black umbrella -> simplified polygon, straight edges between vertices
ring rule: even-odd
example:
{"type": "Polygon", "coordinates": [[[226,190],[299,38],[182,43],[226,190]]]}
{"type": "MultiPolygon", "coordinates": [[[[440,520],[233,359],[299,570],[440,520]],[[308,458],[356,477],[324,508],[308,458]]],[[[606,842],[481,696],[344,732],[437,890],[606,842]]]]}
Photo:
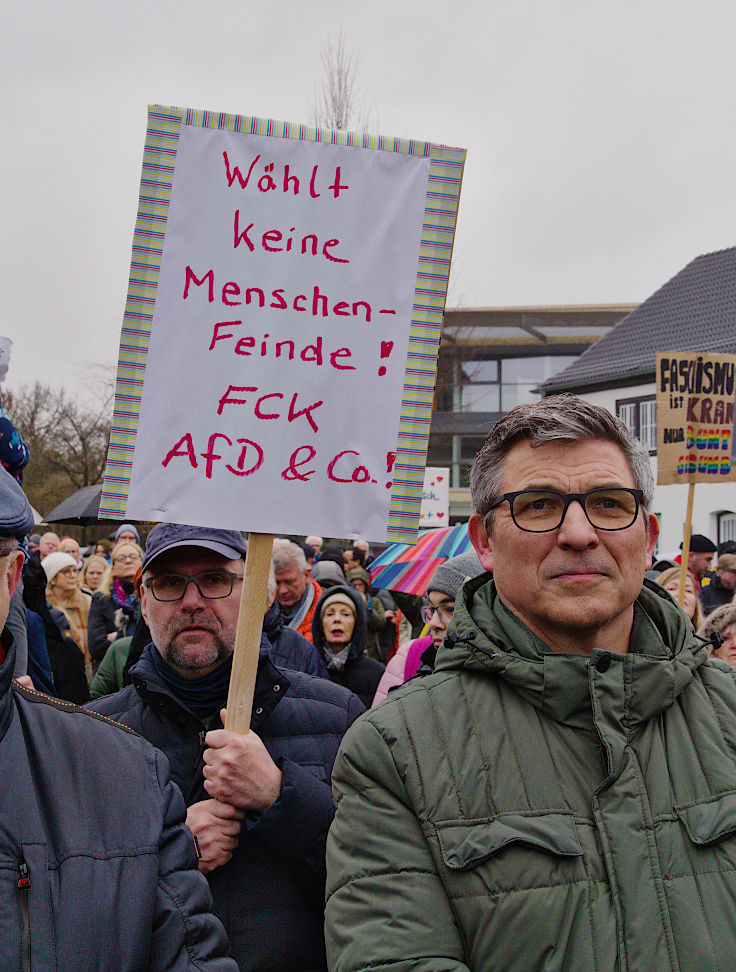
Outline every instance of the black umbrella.
{"type": "Polygon", "coordinates": [[[98,516],[101,495],[103,484],[95,484],[81,488],[64,500],[45,516],[44,523],[65,523],[81,525],[91,525],[101,521],[98,516]]]}

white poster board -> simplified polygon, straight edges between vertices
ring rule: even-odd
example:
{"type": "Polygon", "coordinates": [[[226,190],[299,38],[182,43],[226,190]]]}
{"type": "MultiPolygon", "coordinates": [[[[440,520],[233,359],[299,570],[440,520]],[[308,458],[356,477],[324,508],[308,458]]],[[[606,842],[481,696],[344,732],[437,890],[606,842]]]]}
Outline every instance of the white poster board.
{"type": "MultiPolygon", "coordinates": [[[[228,116],[228,125],[213,127],[210,113],[192,113],[179,124],[150,318],[131,449],[130,423],[111,445],[101,510],[135,519],[194,523],[268,533],[306,533],[381,541],[387,537],[394,486],[394,462],[402,447],[401,421],[406,419],[407,365],[417,321],[417,293],[432,167],[431,146],[416,152],[303,138],[291,131],[274,136],[262,119],[252,132],[243,116],[228,116]]],[[[126,328],[124,324],[116,413],[125,413],[130,386],[123,370],[126,328]]],[[[434,377],[439,331],[432,352],[422,364],[422,382],[434,377]]],[[[127,318],[128,331],[139,263],[134,245],[127,318]]],[[[423,457],[410,449],[409,467],[423,466],[423,457]]],[[[140,196],[144,200],[146,163],[140,196]]]]}
{"type": "Polygon", "coordinates": [[[449,468],[439,467],[426,467],[422,498],[420,522],[420,527],[440,527],[449,525],[449,480],[450,472],[449,468]]]}

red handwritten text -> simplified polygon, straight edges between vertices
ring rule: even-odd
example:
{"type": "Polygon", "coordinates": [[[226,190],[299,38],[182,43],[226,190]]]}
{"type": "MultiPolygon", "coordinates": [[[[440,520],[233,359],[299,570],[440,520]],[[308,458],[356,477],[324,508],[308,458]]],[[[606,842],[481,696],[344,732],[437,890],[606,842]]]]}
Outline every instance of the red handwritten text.
{"type": "MultiPolygon", "coordinates": [[[[291,173],[289,164],[283,164],[283,172],[277,172],[274,162],[262,165],[262,174],[253,184],[262,193],[273,191],[292,192],[295,196],[299,194],[302,180],[296,175],[291,173]],[[280,178],[280,185],[275,179],[280,178]]],[[[256,155],[244,176],[240,167],[236,163],[232,168],[227,151],[223,151],[227,184],[231,188],[237,179],[241,189],[248,188],[252,176],[257,175],[261,168],[258,164],[261,158],[260,154],[256,155]]],[[[336,165],[333,183],[327,187],[335,199],[339,198],[341,191],[350,189],[348,185],[341,183],[341,167],[336,165]]],[[[319,165],[313,165],[309,180],[309,195],[313,198],[318,198],[322,195],[317,190],[319,165]]]]}
{"type": "MultiPolygon", "coordinates": [[[[277,288],[267,293],[260,287],[247,287],[244,294],[240,285],[233,281],[226,281],[220,289],[220,300],[225,306],[255,305],[259,307],[300,312],[316,317],[327,317],[331,314],[342,317],[359,316],[368,324],[373,320],[373,312],[371,304],[362,299],[353,301],[339,300],[333,303],[333,298],[322,292],[317,284],[313,286],[311,296],[301,293],[295,295],[287,294],[286,288],[277,288]],[[238,298],[245,297],[244,301],[238,298]]],[[[206,287],[207,300],[210,304],[215,301],[215,286],[214,271],[210,268],[199,278],[190,266],[186,266],[183,299],[189,299],[191,287],[206,287]]],[[[381,309],[379,314],[395,314],[395,310],[381,309]]]]}
{"type": "MultiPolygon", "coordinates": [[[[232,347],[233,353],[243,356],[259,355],[265,357],[272,355],[276,358],[283,357],[292,361],[296,357],[305,362],[321,366],[325,363],[325,353],[323,349],[323,336],[317,336],[313,343],[305,344],[298,353],[296,342],[290,339],[272,342],[273,348],[269,342],[270,335],[266,332],[259,341],[253,336],[240,337],[232,347]]],[[[214,325],[212,337],[209,347],[210,351],[214,349],[216,343],[236,338],[232,328],[242,326],[243,320],[219,321],[214,325]]],[[[339,359],[348,359],[353,356],[349,348],[341,347],[329,353],[329,365],[337,370],[356,370],[354,365],[340,363],[339,359]]]]}
{"type": "MultiPolygon", "coordinates": [[[[291,252],[294,240],[293,234],[297,228],[290,226],[289,235],[285,236],[279,229],[268,229],[259,235],[256,230],[256,244],[250,237],[255,225],[252,221],[242,231],[240,227],[240,210],[235,210],[233,230],[233,249],[238,248],[243,242],[250,252],[254,252],[259,238],[262,248],[268,252],[291,252]],[[283,246],[276,245],[282,242],[286,244],[283,246]]],[[[318,255],[319,243],[317,235],[309,233],[301,237],[300,248],[301,255],[318,255]]],[[[345,264],[351,262],[347,259],[331,255],[328,250],[340,245],[339,239],[331,238],[323,243],[320,252],[328,261],[345,264]]]]}
{"type": "MultiPolygon", "coordinates": [[[[290,423],[303,416],[308,422],[314,432],[318,432],[319,428],[311,413],[325,403],[321,400],[300,409],[297,408],[298,393],[293,393],[288,410],[287,418],[290,423]]],[[[225,405],[247,405],[250,399],[246,398],[231,397],[231,393],[257,393],[259,390],[257,386],[235,386],[231,384],[219,400],[217,414],[221,416],[225,405]]],[[[280,392],[262,394],[255,400],[254,415],[257,419],[266,420],[273,420],[280,419],[283,414],[279,411],[266,411],[264,403],[270,400],[283,400],[286,396],[280,392]]],[[[269,408],[279,408],[276,404],[267,406],[269,408]]]]}
{"type": "MultiPolygon", "coordinates": [[[[264,450],[258,443],[248,438],[237,438],[234,442],[227,434],[215,432],[208,437],[206,449],[197,455],[192,432],[185,432],[165,455],[162,464],[165,468],[175,459],[185,459],[193,470],[200,470],[200,459],[204,459],[204,476],[211,480],[216,464],[224,460],[225,446],[230,450],[238,449],[234,456],[235,464],[224,462],[224,469],[238,477],[245,477],[257,472],[264,464],[264,450]]],[[[288,482],[307,482],[319,471],[331,482],[353,486],[375,482],[366,466],[361,463],[359,453],[351,449],[341,450],[324,465],[318,460],[317,451],[313,445],[306,444],[299,447],[292,452],[285,467],[281,471],[281,478],[288,482]]]]}

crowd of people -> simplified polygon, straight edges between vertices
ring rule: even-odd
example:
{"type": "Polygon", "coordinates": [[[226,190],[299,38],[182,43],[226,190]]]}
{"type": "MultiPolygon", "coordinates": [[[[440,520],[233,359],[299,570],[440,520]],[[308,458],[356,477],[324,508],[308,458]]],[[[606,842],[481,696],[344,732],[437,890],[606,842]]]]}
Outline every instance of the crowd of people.
{"type": "Polygon", "coordinates": [[[649,458],[620,422],[603,409],[563,396],[513,410],[493,429],[472,467],[471,550],[440,564],[422,592],[412,595],[373,586],[371,544],[291,537],[274,540],[249,734],[223,728],[248,543],[238,531],[184,524],[122,524],[109,536],[85,545],[50,530],[37,535],[21,485],[0,469],[0,693],[0,751],[19,783],[1,797],[5,856],[16,870],[0,869],[0,929],[11,966],[68,969],[575,969],[728,967],[736,948],[736,881],[731,863],[736,849],[736,642],[736,545],[692,536],[680,608],[681,557],[651,563],[657,536],[649,458]]]}

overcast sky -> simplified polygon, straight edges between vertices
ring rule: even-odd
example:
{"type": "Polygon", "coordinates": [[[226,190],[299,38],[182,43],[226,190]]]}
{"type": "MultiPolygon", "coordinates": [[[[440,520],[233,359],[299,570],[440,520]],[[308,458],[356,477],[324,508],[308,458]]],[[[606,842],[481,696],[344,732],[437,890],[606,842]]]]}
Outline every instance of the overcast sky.
{"type": "Polygon", "coordinates": [[[447,143],[468,148],[448,305],[473,306],[642,301],[696,255],[736,244],[734,184],[736,77],[733,62],[736,5],[725,0],[592,2],[588,0],[487,0],[440,5],[417,0],[236,2],[229,0],[132,0],[115,4],[77,0],[6,5],[0,71],[2,78],[2,332],[15,341],[8,386],[36,379],[73,388],[93,365],[115,364],[126,291],[148,103],[157,102],[306,122],[322,73],[320,49],[339,28],[359,59],[358,80],[380,132],[447,143]]]}

